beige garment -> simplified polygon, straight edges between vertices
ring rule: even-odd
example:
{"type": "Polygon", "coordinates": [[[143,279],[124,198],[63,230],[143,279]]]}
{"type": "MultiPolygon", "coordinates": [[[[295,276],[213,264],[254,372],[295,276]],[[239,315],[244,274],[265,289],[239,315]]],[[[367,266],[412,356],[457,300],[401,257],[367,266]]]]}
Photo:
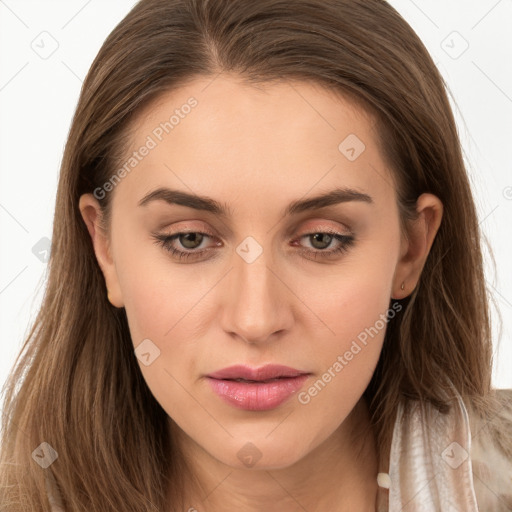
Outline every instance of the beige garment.
{"type": "MultiPolygon", "coordinates": [[[[499,390],[498,395],[503,406],[495,419],[485,424],[474,415],[470,416],[462,400],[456,392],[450,412],[444,415],[432,406],[418,401],[409,402],[410,408],[400,405],[395,425],[390,456],[390,471],[389,508],[383,511],[396,512],[512,512],[512,459],[505,455],[498,439],[512,436],[512,390],[499,390]],[[507,429],[507,435],[499,429],[507,429]]],[[[511,450],[510,441],[504,441],[511,450]]]]}

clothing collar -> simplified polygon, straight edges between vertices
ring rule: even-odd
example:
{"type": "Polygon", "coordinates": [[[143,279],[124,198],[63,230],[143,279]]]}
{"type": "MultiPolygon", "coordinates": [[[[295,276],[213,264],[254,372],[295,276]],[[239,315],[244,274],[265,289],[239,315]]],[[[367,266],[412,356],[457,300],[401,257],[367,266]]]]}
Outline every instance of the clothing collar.
{"type": "Polygon", "coordinates": [[[430,512],[434,510],[452,511],[479,512],[474,487],[471,460],[471,434],[468,413],[461,396],[454,390],[456,395],[450,402],[450,411],[445,414],[429,403],[417,400],[400,403],[394,428],[390,456],[390,465],[389,512],[430,512]]]}

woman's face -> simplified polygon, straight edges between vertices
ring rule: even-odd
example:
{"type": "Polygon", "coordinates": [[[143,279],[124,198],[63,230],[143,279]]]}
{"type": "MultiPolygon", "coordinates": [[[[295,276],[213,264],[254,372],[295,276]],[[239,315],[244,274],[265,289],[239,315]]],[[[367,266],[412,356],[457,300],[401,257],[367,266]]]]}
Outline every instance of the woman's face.
{"type": "MultiPolygon", "coordinates": [[[[112,215],[108,246],[97,236],[94,245],[114,304],[125,308],[134,345],[144,379],[161,406],[195,445],[231,467],[285,467],[296,462],[333,435],[362,396],[376,366],[383,343],[390,298],[409,294],[419,275],[406,241],[401,238],[393,179],[378,150],[372,119],[352,104],[315,84],[289,82],[258,87],[243,85],[235,76],[221,75],[215,79],[200,78],[158,99],[135,121],[131,151],[112,181],[94,194],[112,194],[112,215]],[[293,370],[264,373],[255,370],[267,365],[283,365],[293,370]],[[217,372],[239,364],[256,372],[243,373],[240,369],[222,375],[217,372]]],[[[84,213],[94,201],[90,198],[80,205],[84,213]]]]}

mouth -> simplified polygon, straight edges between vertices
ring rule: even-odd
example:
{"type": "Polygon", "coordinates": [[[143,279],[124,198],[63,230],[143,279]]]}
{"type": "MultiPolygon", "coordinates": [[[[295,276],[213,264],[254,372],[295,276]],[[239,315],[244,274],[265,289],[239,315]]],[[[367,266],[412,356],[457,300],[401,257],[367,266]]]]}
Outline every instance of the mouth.
{"type": "Polygon", "coordinates": [[[311,373],[280,365],[268,365],[255,369],[245,366],[237,365],[207,375],[207,379],[212,390],[225,402],[237,408],[252,411],[262,411],[276,408],[287,400],[302,387],[311,373]]]}
{"type": "Polygon", "coordinates": [[[294,378],[292,377],[287,377],[281,376],[276,378],[261,380],[254,380],[241,378],[231,379],[217,379],[219,380],[223,380],[236,382],[255,383],[266,383],[278,381],[284,379],[294,378]]]}
{"type": "Polygon", "coordinates": [[[275,379],[296,377],[309,373],[288,366],[270,364],[257,368],[253,368],[242,365],[237,365],[225,368],[207,375],[208,377],[216,379],[227,380],[237,380],[258,382],[275,380],[275,379]]]}

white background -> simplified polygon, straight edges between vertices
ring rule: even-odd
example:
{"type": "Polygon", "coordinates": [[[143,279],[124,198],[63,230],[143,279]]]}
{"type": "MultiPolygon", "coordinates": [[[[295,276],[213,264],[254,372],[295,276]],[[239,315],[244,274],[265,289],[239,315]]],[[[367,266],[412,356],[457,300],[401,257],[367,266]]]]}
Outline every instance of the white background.
{"type": "MultiPolygon", "coordinates": [[[[56,1],[0,0],[0,224],[1,232],[0,269],[0,387],[4,382],[41,301],[45,269],[44,252],[52,233],[53,212],[58,175],[63,149],[83,78],[105,38],[136,2],[132,1],[68,0],[56,1]]],[[[512,226],[512,165],[510,155],[512,143],[512,0],[428,0],[392,0],[392,4],[414,28],[429,50],[449,86],[477,202],[481,226],[488,239],[496,260],[495,271],[486,249],[488,288],[495,298],[504,323],[500,333],[497,314],[493,311],[495,355],[494,383],[496,387],[512,387],[512,226]]]]}

